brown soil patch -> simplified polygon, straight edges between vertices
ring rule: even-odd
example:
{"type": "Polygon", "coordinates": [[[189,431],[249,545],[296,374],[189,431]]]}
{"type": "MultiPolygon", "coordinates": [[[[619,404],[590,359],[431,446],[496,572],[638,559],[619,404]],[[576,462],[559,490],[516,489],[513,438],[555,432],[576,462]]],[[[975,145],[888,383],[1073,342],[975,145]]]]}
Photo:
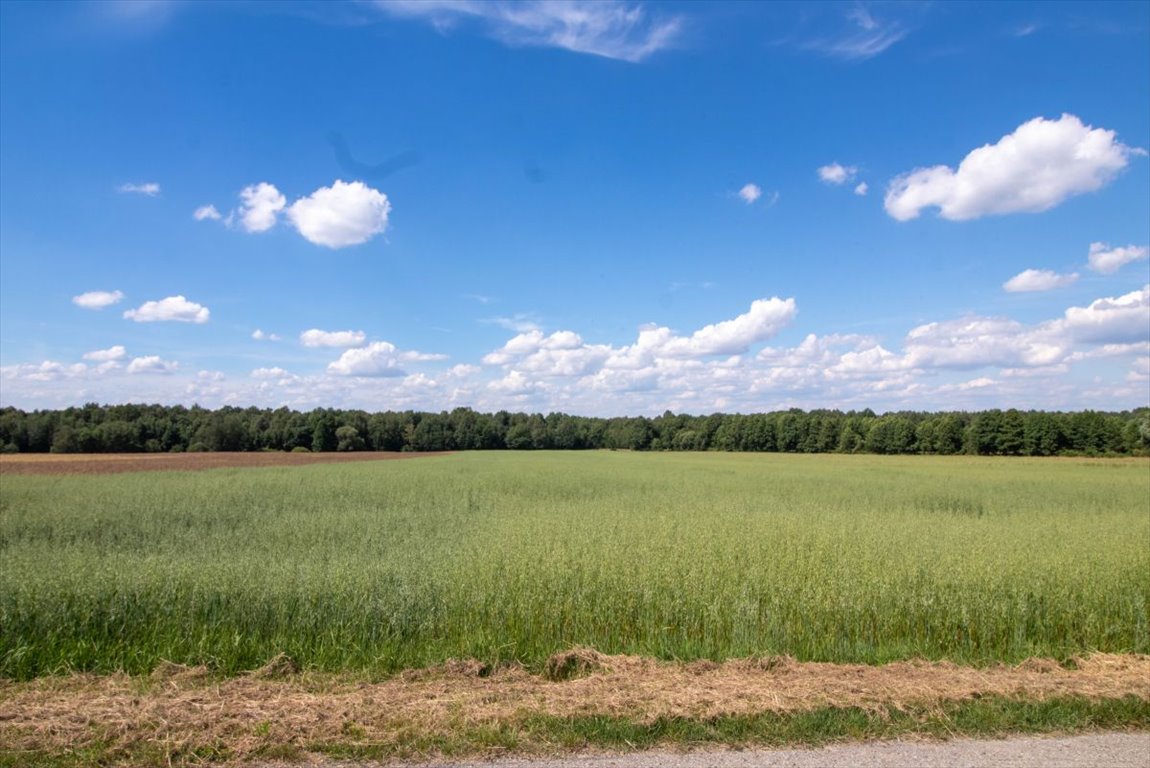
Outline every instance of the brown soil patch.
{"type": "Polygon", "coordinates": [[[1072,670],[1051,662],[980,668],[961,667],[947,662],[909,661],[876,666],[797,662],[790,658],[738,660],[715,664],[659,662],[648,658],[606,655],[574,648],[570,657],[587,662],[582,677],[557,682],[515,666],[497,669],[484,676],[482,665],[457,661],[372,684],[349,677],[308,673],[269,680],[255,675],[220,680],[171,670],[151,678],[76,676],[44,678],[29,682],[0,681],[0,752],[22,750],[59,752],[104,743],[128,750],[149,743],[186,755],[198,748],[224,749],[236,761],[251,759],[270,744],[306,750],[309,745],[327,743],[410,744],[414,733],[430,742],[466,727],[512,727],[533,715],[568,717],[607,715],[648,723],[662,717],[702,719],[768,712],[791,712],[832,707],[857,707],[879,712],[991,696],[1036,700],[1079,696],[1096,700],[1133,696],[1150,701],[1150,656],[1097,654],[1076,660],[1072,670]]]}
{"type": "Polygon", "coordinates": [[[111,473],[158,471],[195,471],[222,468],[246,468],[407,459],[446,455],[448,453],[375,452],[320,453],[252,452],[246,453],[70,454],[0,454],[0,475],[106,474],[111,473]]]}

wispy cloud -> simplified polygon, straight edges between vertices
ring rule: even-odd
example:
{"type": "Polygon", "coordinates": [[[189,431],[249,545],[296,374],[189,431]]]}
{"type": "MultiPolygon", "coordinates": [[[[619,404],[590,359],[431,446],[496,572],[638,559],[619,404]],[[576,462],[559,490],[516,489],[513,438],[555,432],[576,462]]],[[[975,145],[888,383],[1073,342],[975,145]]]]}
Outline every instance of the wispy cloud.
{"type": "Polygon", "coordinates": [[[681,16],[655,17],[642,5],[617,0],[511,0],[503,2],[468,0],[376,0],[375,6],[391,16],[423,19],[444,33],[467,22],[481,23],[487,35],[513,46],[550,47],[637,63],[659,51],[671,46],[679,35],[683,21],[681,16]]]}
{"type": "Polygon", "coordinates": [[[210,220],[220,220],[222,217],[219,211],[211,204],[210,204],[199,207],[194,211],[193,216],[197,221],[210,220]]]}
{"type": "Polygon", "coordinates": [[[536,316],[532,313],[516,313],[515,315],[509,316],[502,316],[482,319],[480,322],[493,325],[519,333],[522,333],[541,330],[541,326],[536,316]]]}
{"type": "Polygon", "coordinates": [[[878,55],[909,35],[909,30],[902,21],[879,18],[864,4],[859,3],[849,9],[844,16],[845,24],[838,30],[809,39],[802,44],[803,48],[834,57],[850,60],[864,60],[878,55]]]}
{"type": "Polygon", "coordinates": [[[161,189],[160,184],[155,182],[148,182],[144,183],[128,183],[122,184],[116,189],[122,193],[140,194],[151,197],[159,196],[161,189]]]}

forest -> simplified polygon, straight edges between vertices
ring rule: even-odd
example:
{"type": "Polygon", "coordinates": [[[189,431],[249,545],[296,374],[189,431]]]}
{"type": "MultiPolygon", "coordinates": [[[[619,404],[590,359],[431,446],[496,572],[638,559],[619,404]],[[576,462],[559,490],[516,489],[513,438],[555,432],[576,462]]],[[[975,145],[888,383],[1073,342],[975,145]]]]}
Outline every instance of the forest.
{"type": "Polygon", "coordinates": [[[669,411],[657,417],[594,418],[555,413],[481,413],[465,407],[439,413],[317,409],[305,413],[284,407],[272,409],[226,407],[214,410],[197,407],[150,405],[92,405],[26,412],[9,406],[0,410],[0,453],[114,453],[207,451],[442,451],[465,450],[577,450],[696,451],[1043,456],[1070,455],[1150,455],[1150,407],[1120,412],[1050,412],[993,409],[979,412],[897,412],[878,415],[872,411],[798,410],[745,414],[677,415],[669,411]]]}

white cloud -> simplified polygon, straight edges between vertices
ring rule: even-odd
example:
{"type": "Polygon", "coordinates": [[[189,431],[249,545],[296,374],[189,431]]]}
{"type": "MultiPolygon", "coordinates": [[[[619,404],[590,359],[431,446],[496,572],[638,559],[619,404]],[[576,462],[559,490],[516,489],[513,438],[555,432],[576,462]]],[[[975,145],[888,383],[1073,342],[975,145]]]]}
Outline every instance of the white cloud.
{"type": "Polygon", "coordinates": [[[88,367],[82,363],[78,364],[68,365],[56,361],[46,360],[39,364],[21,364],[0,368],[0,373],[6,380],[15,381],[47,382],[80,377],[87,373],[88,367]]]}
{"type": "Polygon", "coordinates": [[[332,248],[340,248],[363,243],[386,229],[391,207],[386,195],[358,181],[347,183],[337,179],[330,187],[322,187],[309,196],[298,200],[287,210],[287,215],[300,233],[312,243],[332,248]]]}
{"type": "Polygon", "coordinates": [[[180,365],[176,362],[163,360],[158,356],[152,355],[134,358],[127,366],[127,373],[132,375],[141,374],[163,374],[165,375],[175,373],[178,369],[180,365]]]}
{"type": "MultiPolygon", "coordinates": [[[[642,327],[634,344],[622,347],[600,344],[587,344],[576,332],[560,331],[547,335],[536,329],[519,334],[483,359],[484,364],[507,366],[539,376],[578,376],[599,374],[605,371],[682,370],[693,361],[721,355],[736,355],[746,351],[752,345],[771,337],[792,320],[796,312],[794,300],[773,298],[754,301],[748,312],[733,319],[706,326],[689,336],[677,336],[669,328],[654,326],[642,327]]],[[[621,375],[607,377],[615,380],[635,378],[621,375]]],[[[644,374],[644,381],[649,383],[650,377],[644,374]]]]}
{"type": "Polygon", "coordinates": [[[770,299],[760,299],[753,302],[749,311],[731,320],[709,325],[697,331],[688,338],[670,339],[663,350],[665,354],[678,357],[690,357],[723,354],[738,354],[746,351],[748,347],[771,337],[793,320],[797,310],[793,298],[784,300],[774,297],[770,299]]]}
{"type": "MultiPolygon", "coordinates": [[[[286,199],[273,184],[265,182],[245,187],[240,193],[242,205],[238,212],[241,225],[245,231],[252,233],[267,231],[276,225],[278,215],[286,206],[286,199]]],[[[233,218],[229,215],[229,221],[233,218]]]]}
{"type": "Polygon", "coordinates": [[[885,199],[885,207],[889,215],[901,222],[916,218],[925,207],[939,207],[941,218],[957,221],[975,219],[985,215],[1045,211],[1073,196],[1101,189],[1125,166],[1132,149],[1115,140],[1115,132],[1085,125],[1075,115],[1064,114],[1056,121],[1039,117],[1025,123],[993,145],[986,145],[970,152],[955,171],[944,165],[918,169],[891,180],[885,199]]]}
{"type": "Polygon", "coordinates": [[[846,12],[845,17],[850,24],[846,30],[829,37],[822,37],[805,42],[802,47],[835,57],[850,60],[862,60],[876,56],[907,36],[908,31],[903,24],[897,21],[881,21],[873,16],[867,8],[857,3],[846,12]]]}
{"type": "Polygon", "coordinates": [[[198,221],[209,220],[218,220],[222,218],[221,215],[214,205],[209,204],[200,207],[195,210],[193,214],[194,219],[198,221]]]}
{"type": "Polygon", "coordinates": [[[834,185],[841,185],[853,179],[857,172],[857,167],[853,166],[844,166],[836,162],[831,164],[823,166],[817,169],[819,177],[823,182],[834,185]]]}
{"type": "Polygon", "coordinates": [[[1121,296],[1097,299],[1085,307],[1069,307],[1061,317],[1032,326],[1026,326],[1010,318],[971,317],[931,323],[916,327],[909,332],[904,345],[903,362],[906,368],[927,369],[970,369],[993,366],[1015,369],[1048,367],[1092,358],[1117,356],[1133,352],[1150,337],[1150,284],[1142,289],[1121,296]],[[1102,345],[1100,349],[1074,349],[1083,346],[1102,345]]]}
{"type": "Polygon", "coordinates": [[[648,19],[646,7],[613,0],[513,0],[505,2],[487,2],[483,0],[377,0],[376,6],[392,15],[425,18],[443,32],[460,22],[475,21],[484,25],[490,35],[512,46],[552,47],[636,63],[673,44],[681,28],[681,18],[648,19]]]}
{"type": "Polygon", "coordinates": [[[1144,384],[1150,381],[1150,356],[1144,356],[1135,359],[1132,365],[1132,369],[1127,375],[1126,380],[1131,383],[1144,384]]]}
{"type": "Polygon", "coordinates": [[[1107,243],[1095,242],[1090,244],[1089,253],[1089,266],[1091,270],[1103,274],[1112,274],[1126,264],[1147,258],[1150,251],[1147,247],[1130,245],[1125,247],[1110,248],[1107,243]]]}
{"type": "Polygon", "coordinates": [[[869,189],[867,182],[860,182],[854,189],[854,193],[859,196],[865,196],[869,189]]]}
{"type": "Polygon", "coordinates": [[[350,330],[333,332],[316,329],[310,329],[300,334],[300,343],[307,347],[351,347],[363,344],[367,335],[362,331],[354,331],[350,330]]]}
{"type": "Polygon", "coordinates": [[[395,346],[385,341],[371,343],[367,347],[346,350],[339,359],[329,364],[327,369],[329,373],[344,376],[367,377],[393,377],[407,375],[400,367],[400,356],[395,346]]]}
{"type": "Polygon", "coordinates": [[[99,350],[95,350],[84,354],[82,359],[100,362],[116,361],[126,356],[126,348],[121,345],[116,345],[107,349],[99,350]]]}
{"type": "Polygon", "coordinates": [[[154,322],[165,321],[188,322],[199,324],[208,322],[211,312],[205,307],[199,304],[188,300],[183,295],[177,295],[157,301],[147,301],[137,309],[125,311],[122,317],[139,322],[154,322]]]}
{"type": "Polygon", "coordinates": [[[1046,291],[1073,284],[1079,277],[1077,273],[1061,274],[1048,270],[1027,269],[1011,278],[1002,285],[1007,292],[1033,292],[1046,291]]]}
{"type": "Polygon", "coordinates": [[[1150,283],[1141,289],[1118,297],[1109,297],[1096,300],[1086,307],[1071,307],[1066,310],[1064,318],[1051,324],[1055,330],[1065,330],[1076,340],[1080,341],[1109,344],[1138,343],[1150,335],[1150,283]]]}
{"type": "Polygon", "coordinates": [[[151,197],[159,195],[161,191],[160,184],[153,182],[146,183],[126,183],[119,186],[118,191],[122,193],[127,193],[142,194],[151,197]]]}
{"type": "Polygon", "coordinates": [[[1040,366],[1054,364],[1062,359],[1069,345],[1067,340],[1056,334],[1029,329],[1011,318],[973,317],[930,323],[913,328],[908,334],[904,345],[907,367],[971,369],[987,366],[1040,366]]]}
{"type": "Polygon", "coordinates": [[[496,325],[505,329],[521,333],[532,331],[540,330],[538,319],[533,313],[518,313],[509,317],[503,316],[483,319],[480,322],[496,325]]]}
{"type": "Polygon", "coordinates": [[[739,190],[738,194],[748,205],[752,204],[762,196],[762,189],[757,185],[753,183],[747,183],[739,190]]]}
{"type": "Polygon", "coordinates": [[[572,376],[587,373],[600,367],[610,355],[610,347],[603,345],[586,345],[579,335],[570,331],[559,331],[547,336],[537,330],[532,330],[512,338],[499,350],[484,356],[482,363],[489,365],[504,365],[515,362],[518,369],[543,375],[572,376]]]}
{"type": "Polygon", "coordinates": [[[294,377],[286,370],[280,367],[261,367],[251,371],[250,376],[257,379],[290,379],[294,377]]]}
{"type": "Polygon", "coordinates": [[[257,328],[251,335],[251,338],[258,341],[279,341],[282,339],[279,335],[272,333],[267,333],[257,328]]]}
{"type": "Polygon", "coordinates": [[[116,290],[111,292],[103,291],[93,291],[84,293],[73,297],[72,302],[78,306],[87,309],[101,309],[118,303],[124,298],[124,294],[120,291],[116,290]]]}
{"type": "Polygon", "coordinates": [[[1086,351],[1076,352],[1066,358],[1066,362],[1076,362],[1084,360],[1117,357],[1141,353],[1143,354],[1150,353],[1150,340],[1132,343],[1116,344],[1106,344],[1086,351]]]}

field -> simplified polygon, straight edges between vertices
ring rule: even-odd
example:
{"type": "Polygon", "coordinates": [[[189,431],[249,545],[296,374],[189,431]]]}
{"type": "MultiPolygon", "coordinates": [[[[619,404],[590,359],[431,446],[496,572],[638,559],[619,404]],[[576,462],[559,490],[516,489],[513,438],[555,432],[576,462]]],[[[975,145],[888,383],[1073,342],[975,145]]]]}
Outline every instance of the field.
{"type": "Polygon", "coordinates": [[[5,476],[0,491],[0,675],[18,680],[64,671],[147,673],[162,661],[207,665],[227,675],[256,667],[282,651],[307,668],[386,674],[469,657],[491,665],[514,661],[539,670],[551,654],[574,646],[681,661],[786,654],[803,661],[878,663],[914,657],[980,664],[1039,656],[1061,659],[1089,652],[1150,652],[1150,475],[1145,461],[1010,460],[705,454],[667,455],[601,453],[463,454],[410,461],[71,477],[5,476]]]}
{"type": "Polygon", "coordinates": [[[1150,727],[1150,465],[1144,460],[1013,459],[850,456],[521,452],[445,454],[413,461],[348,460],[306,465],[315,456],[185,456],[175,459],[0,457],[0,766],[192,764],[278,758],[421,758],[716,742],[727,744],[823,743],[834,739],[1150,727]]]}

